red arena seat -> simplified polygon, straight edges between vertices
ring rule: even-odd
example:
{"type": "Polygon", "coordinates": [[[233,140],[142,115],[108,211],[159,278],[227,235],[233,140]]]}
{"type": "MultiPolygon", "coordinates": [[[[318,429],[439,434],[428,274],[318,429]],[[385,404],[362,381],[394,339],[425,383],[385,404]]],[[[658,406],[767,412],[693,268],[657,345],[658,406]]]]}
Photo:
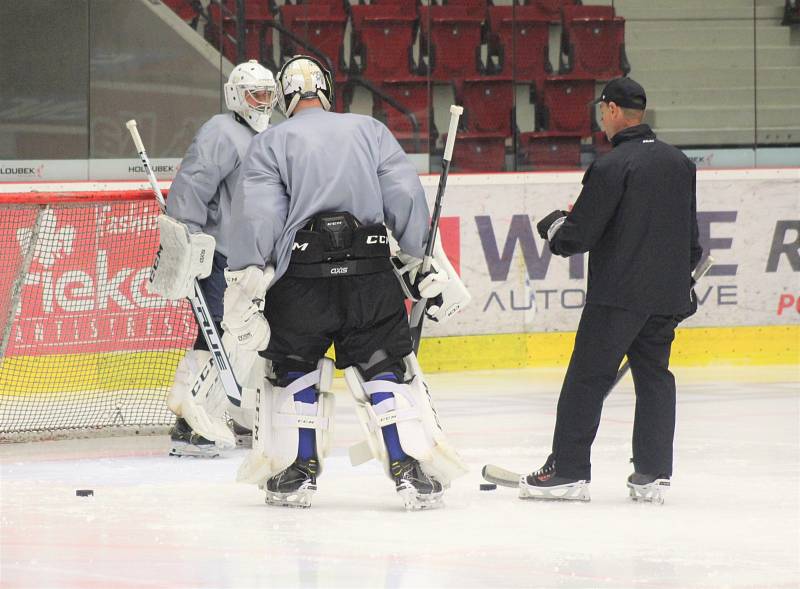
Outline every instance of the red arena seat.
{"type": "Polygon", "coordinates": [[[464,120],[468,131],[489,132],[497,132],[509,137],[512,133],[514,101],[514,86],[510,77],[480,77],[466,78],[462,83],[456,84],[456,101],[464,106],[464,120]]]}
{"type": "Polygon", "coordinates": [[[590,136],[591,130],[591,102],[594,97],[594,80],[580,79],[569,76],[550,76],[544,80],[541,99],[537,103],[538,116],[540,124],[539,128],[543,130],[564,132],[576,134],[582,137],[590,136]]]}
{"type": "MultiPolygon", "coordinates": [[[[245,58],[258,60],[263,62],[272,55],[272,38],[271,29],[264,26],[264,22],[270,22],[274,19],[268,3],[260,0],[248,0],[245,4],[245,58]]],[[[238,61],[235,42],[236,32],[236,4],[234,0],[227,0],[225,4],[226,10],[222,10],[219,4],[213,3],[208,5],[210,24],[206,28],[205,38],[217,47],[221,47],[221,53],[234,64],[238,61]]]]}
{"type": "Polygon", "coordinates": [[[631,70],[625,53],[624,32],[624,18],[615,16],[613,6],[564,6],[562,10],[561,73],[570,73],[577,76],[592,77],[601,80],[607,80],[627,74],[631,70]]]}
{"type": "Polygon", "coordinates": [[[454,147],[452,170],[460,172],[497,172],[505,170],[505,145],[506,135],[501,133],[468,132],[459,132],[454,147]]]}
{"type": "Polygon", "coordinates": [[[549,20],[551,22],[556,23],[561,21],[561,11],[563,6],[572,6],[576,4],[578,0],[528,0],[528,4],[537,7],[549,20]]]}
{"type": "Polygon", "coordinates": [[[411,75],[414,68],[413,55],[413,48],[417,19],[415,12],[410,12],[401,5],[352,5],[351,12],[353,31],[353,39],[350,64],[352,71],[354,61],[352,57],[360,57],[360,72],[364,77],[375,81],[391,77],[406,77],[411,75]]]}
{"type": "MultiPolygon", "coordinates": [[[[282,25],[305,42],[325,55],[337,71],[343,66],[344,37],[347,21],[347,15],[344,11],[327,4],[303,4],[293,5],[287,4],[279,8],[282,25]]],[[[281,55],[285,58],[302,53],[309,53],[308,49],[300,45],[283,35],[281,39],[281,55]]]]}
{"type": "Polygon", "coordinates": [[[498,75],[513,77],[516,81],[529,82],[539,80],[552,71],[549,56],[549,17],[536,5],[524,5],[522,6],[490,6],[488,10],[489,20],[489,56],[497,56],[499,66],[498,75]]]}
{"type": "Polygon", "coordinates": [[[422,53],[427,57],[431,76],[434,81],[447,82],[478,74],[482,68],[480,52],[481,44],[481,34],[484,16],[471,13],[464,6],[421,6],[419,9],[422,53]]]}
{"type": "Polygon", "coordinates": [[[541,169],[580,168],[581,136],[574,134],[550,131],[532,132],[520,133],[518,137],[518,163],[524,169],[541,169]]]}
{"type": "Polygon", "coordinates": [[[394,107],[389,103],[375,96],[373,103],[373,116],[383,121],[392,132],[406,151],[413,153],[428,152],[431,134],[430,97],[430,89],[428,80],[424,77],[399,79],[385,79],[379,86],[381,90],[413,114],[418,124],[418,129],[416,133],[412,124],[406,114],[394,107]]]}

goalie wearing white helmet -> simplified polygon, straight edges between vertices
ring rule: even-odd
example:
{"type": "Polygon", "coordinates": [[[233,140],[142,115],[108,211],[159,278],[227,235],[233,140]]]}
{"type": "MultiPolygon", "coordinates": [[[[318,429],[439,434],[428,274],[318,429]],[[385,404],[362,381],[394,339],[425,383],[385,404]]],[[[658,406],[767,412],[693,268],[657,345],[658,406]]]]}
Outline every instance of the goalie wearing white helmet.
{"type": "Polygon", "coordinates": [[[367,439],[350,455],[355,463],[374,457],[380,460],[408,509],[437,506],[448,483],[466,470],[438,424],[419,365],[413,352],[403,292],[390,259],[388,227],[404,253],[404,276],[423,297],[440,299],[429,315],[439,321],[456,304],[465,304],[469,296],[441,250],[430,274],[418,272],[427,241],[429,211],[417,172],[387,127],[372,117],[328,112],[334,102],[331,74],[315,59],[297,55],[284,64],[278,76],[280,105],[289,120],[255,138],[246,156],[234,199],[228,277],[223,326],[248,348],[258,350],[272,362],[274,373],[258,395],[252,451],[239,469],[238,480],[261,485],[270,504],[309,507],[329,447],[333,414],[333,396],[329,392],[334,363],[323,356],[333,342],[337,367],[344,370],[367,439]],[[458,295],[459,301],[440,300],[458,295]]]}
{"type": "MultiPolygon", "coordinates": [[[[161,241],[151,278],[150,290],[169,299],[180,299],[192,293],[194,277],[198,278],[212,317],[219,327],[223,315],[222,299],[225,288],[224,270],[227,264],[232,193],[239,176],[240,164],[254,135],[267,129],[277,97],[277,86],[272,73],[252,59],[235,67],[224,87],[226,106],[231,112],[215,115],[200,128],[182,161],[169,192],[166,213],[158,218],[161,241]]],[[[193,348],[180,362],[167,404],[178,418],[171,432],[171,455],[217,456],[220,448],[233,445],[234,437],[224,420],[226,411],[233,417],[235,433],[248,434],[252,426],[253,400],[247,410],[247,392],[255,389],[248,380],[252,371],[263,373],[263,360],[253,353],[237,349],[230,338],[222,338],[224,346],[243,390],[242,407],[234,407],[227,402],[204,338],[199,334],[193,348]]]]}

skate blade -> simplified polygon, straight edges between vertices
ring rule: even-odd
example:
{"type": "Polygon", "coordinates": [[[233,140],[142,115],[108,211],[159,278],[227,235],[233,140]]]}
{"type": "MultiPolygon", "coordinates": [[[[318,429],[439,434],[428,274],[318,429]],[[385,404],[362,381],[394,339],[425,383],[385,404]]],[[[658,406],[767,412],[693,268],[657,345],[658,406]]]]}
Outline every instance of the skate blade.
{"type": "Polygon", "coordinates": [[[200,446],[188,443],[189,442],[173,442],[169,452],[169,456],[184,457],[207,458],[217,458],[220,454],[219,449],[214,445],[206,445],[200,446]]]}
{"type": "Polygon", "coordinates": [[[575,501],[588,502],[591,500],[587,481],[581,480],[574,483],[552,487],[540,487],[529,485],[525,480],[525,474],[520,478],[519,487],[519,498],[525,500],[575,501]]]}
{"type": "Polygon", "coordinates": [[[425,494],[420,494],[413,487],[396,490],[403,502],[404,506],[407,511],[417,511],[429,509],[436,509],[444,506],[443,497],[443,490],[437,493],[425,494]]]}
{"type": "Polygon", "coordinates": [[[631,500],[643,503],[651,503],[660,505],[664,504],[666,492],[670,489],[670,483],[669,479],[657,479],[651,483],[646,485],[635,485],[631,483],[627,483],[631,500]]]}
{"type": "Polygon", "coordinates": [[[306,509],[310,507],[313,495],[316,490],[316,485],[303,485],[300,489],[290,492],[274,492],[265,489],[265,503],[272,506],[277,506],[306,509]]]}

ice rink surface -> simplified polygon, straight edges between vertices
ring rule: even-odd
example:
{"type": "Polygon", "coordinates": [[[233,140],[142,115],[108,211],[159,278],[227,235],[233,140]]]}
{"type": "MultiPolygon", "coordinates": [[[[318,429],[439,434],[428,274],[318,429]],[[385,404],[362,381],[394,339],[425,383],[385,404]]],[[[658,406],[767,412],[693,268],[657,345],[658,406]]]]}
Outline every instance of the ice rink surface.
{"type": "Polygon", "coordinates": [[[790,367],[676,370],[679,390],[675,472],[665,506],[630,503],[626,490],[634,400],[629,376],[607,400],[594,452],[590,503],[551,503],[518,500],[514,489],[479,492],[480,467],[489,461],[518,471],[539,468],[548,453],[562,371],[533,369],[437,375],[428,377],[441,419],[472,470],[446,493],[445,509],[406,514],[390,482],[375,462],[355,468],[349,465],[345,448],[360,440],[349,393],[338,395],[336,449],[326,464],[311,510],[267,507],[258,488],[234,483],[234,475],[245,451],[238,450],[214,460],[167,457],[167,437],[100,439],[3,445],[0,449],[1,468],[0,585],[5,589],[28,587],[78,588],[181,587],[370,587],[737,588],[799,587],[800,576],[800,370],[790,367]],[[94,497],[76,497],[75,489],[94,489],[94,497]]]}

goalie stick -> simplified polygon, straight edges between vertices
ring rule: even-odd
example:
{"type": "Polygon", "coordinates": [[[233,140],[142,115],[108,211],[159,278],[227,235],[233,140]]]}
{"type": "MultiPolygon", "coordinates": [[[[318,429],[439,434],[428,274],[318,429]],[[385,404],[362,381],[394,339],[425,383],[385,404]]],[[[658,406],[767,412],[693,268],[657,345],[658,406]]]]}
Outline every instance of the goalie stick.
{"type": "MultiPolygon", "coordinates": [[[[515,488],[519,487],[519,483],[523,474],[508,470],[493,464],[486,464],[482,470],[482,476],[487,481],[502,486],[515,488]]],[[[695,286],[703,278],[714,263],[714,259],[710,254],[699,264],[692,273],[692,278],[695,286]]],[[[614,388],[630,369],[627,359],[619,370],[613,384],[605,394],[604,398],[605,400],[614,388]]]]}
{"type": "MultiPolygon", "coordinates": [[[[241,389],[237,383],[228,358],[202,292],[195,277],[194,284],[194,294],[189,298],[196,321],[217,366],[219,377],[224,390],[230,402],[238,408],[241,404],[241,389]]],[[[139,134],[136,121],[132,119],[127,122],[126,126],[131,135],[143,165],[152,189],[162,213],[165,213],[166,205],[164,198],[151,167],[141,138],[139,134]]]]}
{"type": "MultiPolygon", "coordinates": [[[[460,116],[463,114],[463,106],[450,105],[450,119],[447,139],[442,161],[442,170],[438,186],[425,254],[420,272],[420,276],[430,271],[435,241],[442,209],[442,203],[450,166],[460,116]]],[[[413,304],[409,321],[413,350],[416,355],[419,349],[423,325],[427,303],[427,299],[421,298],[413,304]]]]}

